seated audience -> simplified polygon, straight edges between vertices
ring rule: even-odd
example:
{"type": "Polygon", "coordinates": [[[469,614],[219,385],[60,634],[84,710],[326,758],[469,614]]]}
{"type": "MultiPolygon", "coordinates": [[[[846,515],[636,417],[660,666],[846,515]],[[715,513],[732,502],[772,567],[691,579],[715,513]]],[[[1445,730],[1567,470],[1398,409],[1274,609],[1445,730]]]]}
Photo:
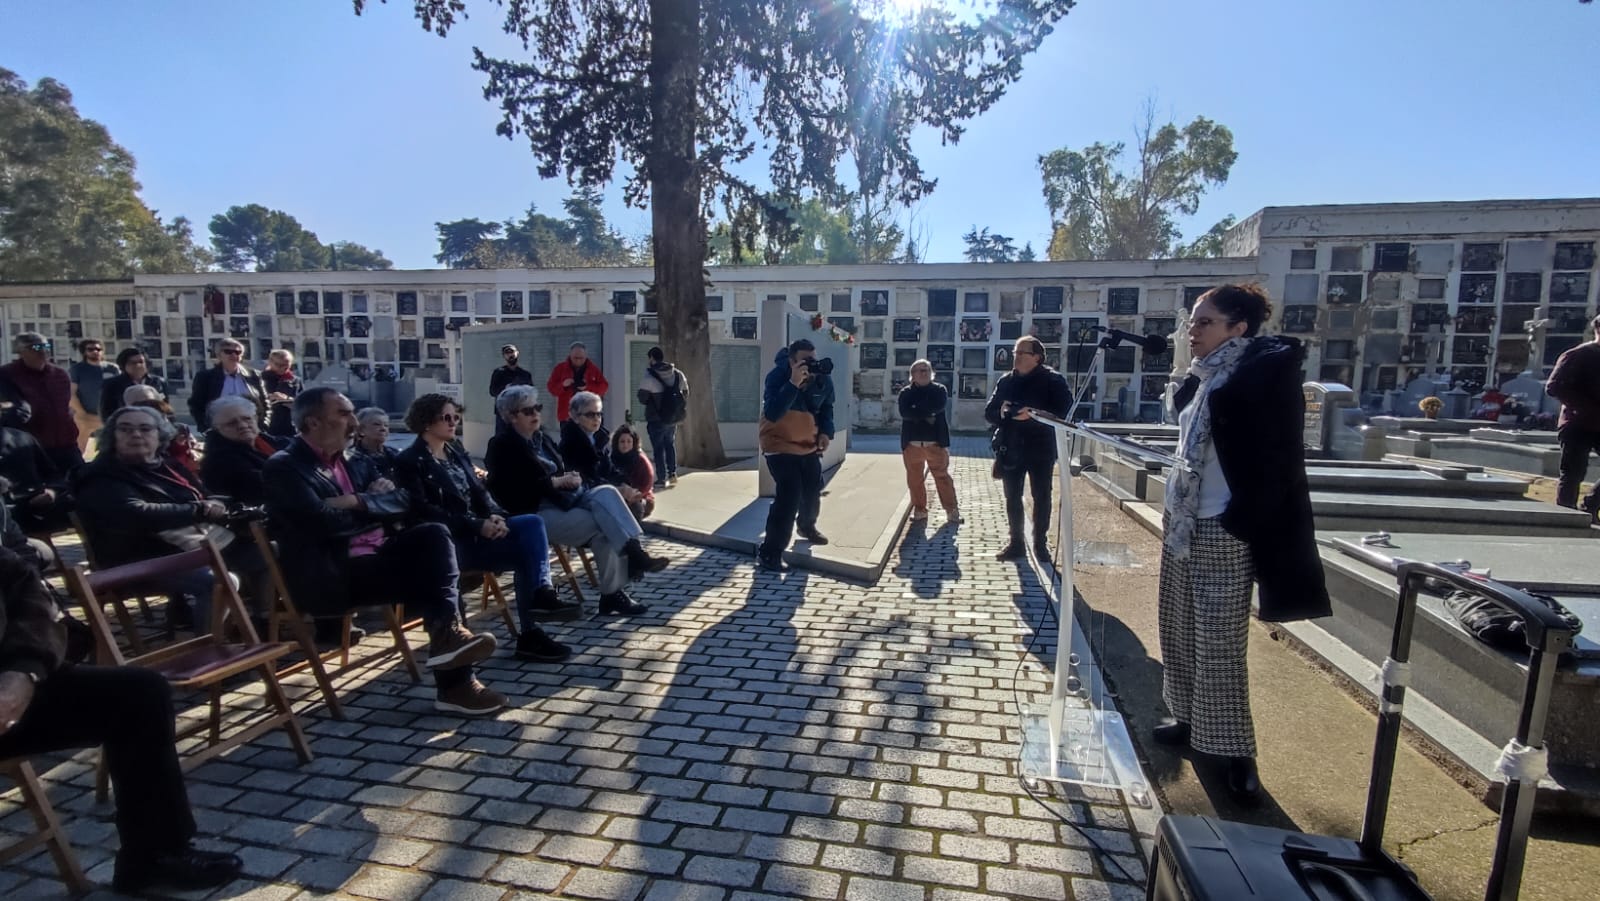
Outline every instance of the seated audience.
{"type": "Polygon", "coordinates": [[[637,435],[629,425],[624,424],[618,427],[611,440],[610,459],[614,483],[622,491],[635,518],[641,521],[653,512],[655,505],[654,491],[655,473],[650,458],[641,451],[637,435]],[[623,489],[632,489],[632,496],[623,489]]]}
{"type": "Polygon", "coordinates": [[[603,403],[600,395],[582,390],[572,397],[569,408],[571,417],[561,423],[559,449],[570,469],[582,476],[585,485],[610,484],[613,476],[609,454],[609,431],[602,425],[603,403]]]}
{"type": "Polygon", "coordinates": [[[572,547],[588,545],[593,552],[600,582],[600,614],[639,614],[648,608],[630,598],[624,589],[626,582],[667,567],[669,559],[648,555],[639,541],[641,530],[618,490],[611,485],[587,486],[579,474],[570,470],[554,442],[540,430],[542,408],[532,386],[508,386],[496,399],[496,412],[512,429],[490,439],[485,459],[491,495],[512,514],[539,513],[551,542],[572,547]]]}
{"type": "Polygon", "coordinates": [[[256,405],[248,398],[234,395],[218,398],[209,405],[207,413],[213,426],[206,433],[205,454],[200,466],[200,473],[207,492],[245,505],[260,506],[265,500],[263,472],[267,459],[288,445],[289,439],[261,433],[256,416],[256,405]]]}
{"type": "Polygon", "coordinates": [[[359,457],[376,469],[379,475],[393,480],[398,452],[386,444],[390,434],[388,413],[380,407],[366,407],[356,412],[357,432],[351,451],[351,456],[359,457]]]}
{"type": "Polygon", "coordinates": [[[418,437],[397,459],[398,482],[410,495],[413,519],[446,525],[450,530],[461,569],[494,572],[513,570],[520,629],[516,657],[544,662],[558,662],[570,656],[570,650],[549,638],[535,622],[541,620],[570,620],[582,615],[581,606],[563,601],[551,583],[548,539],[542,519],[533,513],[507,517],[486,491],[466,453],[453,442],[461,410],[445,395],[427,394],[416,399],[407,411],[406,426],[418,437]]]}
{"type": "Polygon", "coordinates": [[[6,426],[0,426],[0,479],[4,480],[3,502],[12,508],[17,526],[25,532],[38,533],[51,533],[68,528],[72,499],[64,476],[31,435],[24,431],[6,426]]]}
{"type": "Polygon", "coordinates": [[[424,523],[391,533],[385,526],[405,520],[411,505],[404,493],[359,458],[347,457],[347,447],[357,428],[352,402],[331,387],[318,386],[299,393],[292,408],[298,437],[266,463],[265,477],[269,523],[278,544],[280,561],[296,605],[314,615],[335,615],[360,606],[402,603],[424,619],[431,640],[426,666],[434,673],[437,691],[435,709],[467,715],[485,715],[505,707],[506,697],[482,685],[472,668],[493,654],[497,643],[492,633],[470,633],[461,621],[459,587],[460,574],[449,530],[439,523],[424,523]]]}
{"type": "MultiPolygon", "coordinates": [[[[155,409],[132,405],[112,414],[99,435],[97,457],[74,472],[73,485],[78,511],[98,566],[110,567],[194,549],[205,537],[217,544],[230,571],[241,577],[246,591],[257,612],[264,612],[269,582],[266,564],[252,542],[240,539],[225,527],[229,511],[225,502],[207,498],[200,482],[166,459],[165,451],[174,434],[174,427],[155,409]]],[[[198,628],[210,628],[212,571],[203,568],[177,581],[156,586],[178,595],[186,594],[198,599],[192,612],[198,628]]]]}
{"type": "Polygon", "coordinates": [[[191,891],[230,883],[241,873],[242,861],[234,854],[198,850],[190,843],[197,833],[176,748],[172,691],[165,677],[147,668],[65,665],[67,638],[65,619],[44,588],[35,570],[8,550],[0,549],[0,748],[0,758],[103,745],[116,805],[115,821],[120,841],[113,872],[113,889],[133,895],[156,887],[191,891]]]}
{"type": "Polygon", "coordinates": [[[196,480],[201,479],[200,466],[193,433],[188,425],[177,421],[175,412],[166,399],[148,385],[136,385],[126,389],[124,396],[125,406],[138,406],[158,410],[174,428],[175,433],[165,452],[168,460],[188,473],[196,480]]]}
{"type": "Polygon", "coordinates": [[[153,389],[159,398],[164,399],[167,391],[165,379],[149,371],[148,360],[143,350],[136,347],[128,347],[117,354],[116,363],[122,373],[107,380],[101,392],[100,415],[103,420],[127,403],[124,399],[126,390],[134,386],[147,386],[153,389]]]}

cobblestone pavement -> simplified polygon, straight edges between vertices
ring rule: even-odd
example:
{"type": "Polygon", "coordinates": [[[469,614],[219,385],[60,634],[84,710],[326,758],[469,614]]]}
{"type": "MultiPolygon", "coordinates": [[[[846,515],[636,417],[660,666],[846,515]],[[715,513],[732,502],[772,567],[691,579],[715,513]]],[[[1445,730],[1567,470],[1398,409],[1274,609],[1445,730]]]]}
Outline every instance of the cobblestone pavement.
{"type": "MultiPolygon", "coordinates": [[[[304,673],[285,680],[301,707],[316,759],[303,767],[276,735],[192,771],[188,786],[206,846],[237,850],[248,876],[205,898],[449,898],[754,899],[770,897],[945,901],[1008,898],[1142,899],[1141,826],[1115,794],[1073,792],[1031,799],[1017,780],[1017,689],[1043,693],[1055,630],[1025,651],[1045,605],[1033,573],[992,559],[1005,533],[1001,499],[982,440],[963,438],[954,467],[966,525],[948,528],[937,511],[926,529],[913,528],[880,583],[870,588],[806,573],[756,574],[749,558],[655,540],[676,564],[635,591],[652,611],[630,620],[585,620],[553,630],[582,651],[562,667],[518,662],[504,650],[483,669],[484,681],[510,695],[514,706],[496,719],[465,720],[432,711],[430,684],[413,685],[398,667],[383,665],[339,681],[349,719],[336,722],[310,697],[311,681],[304,673]]],[[[115,843],[111,806],[93,802],[93,754],[36,759],[92,880],[108,886],[115,843]]],[[[64,897],[47,854],[37,853],[0,871],[0,895],[9,898],[64,897]]],[[[25,834],[32,826],[13,792],[0,799],[0,831],[25,834]]],[[[259,705],[260,689],[247,683],[237,696],[259,705]]]]}

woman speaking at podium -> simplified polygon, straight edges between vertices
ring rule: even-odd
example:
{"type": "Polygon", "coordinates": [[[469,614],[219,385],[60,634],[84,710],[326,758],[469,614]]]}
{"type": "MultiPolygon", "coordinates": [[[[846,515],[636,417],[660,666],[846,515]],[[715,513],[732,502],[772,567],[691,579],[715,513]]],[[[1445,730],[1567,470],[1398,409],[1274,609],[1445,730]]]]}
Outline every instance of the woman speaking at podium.
{"type": "Polygon", "coordinates": [[[1273,306],[1259,285],[1224,285],[1201,295],[1192,311],[1188,333],[1192,362],[1174,400],[1179,413],[1178,463],[1168,472],[1159,585],[1159,635],[1164,667],[1163,696],[1172,717],[1155,726],[1154,739],[1227,759],[1227,786],[1238,801],[1253,802],[1259,791],[1254,733],[1250,710],[1246,658],[1252,583],[1260,585],[1259,619],[1269,622],[1328,616],[1330,608],[1314,534],[1302,440],[1304,409],[1301,368],[1305,353],[1297,339],[1259,334],[1273,306]]]}

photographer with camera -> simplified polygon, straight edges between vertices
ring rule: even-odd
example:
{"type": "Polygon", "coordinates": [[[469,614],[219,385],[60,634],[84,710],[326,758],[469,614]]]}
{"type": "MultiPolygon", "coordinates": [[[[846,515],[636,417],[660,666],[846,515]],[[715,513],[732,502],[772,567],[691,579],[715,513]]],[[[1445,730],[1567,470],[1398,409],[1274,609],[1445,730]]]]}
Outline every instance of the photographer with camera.
{"type": "Polygon", "coordinates": [[[821,458],[834,434],[832,360],[815,358],[815,344],[801,338],[775,356],[775,366],[766,377],[758,435],[761,451],[776,484],[776,493],[768,513],[765,540],[758,550],[758,566],[777,573],[788,570],[782,559],[796,525],[801,536],[814,545],[827,544],[827,539],[817,529],[821,489],[821,458]]]}
{"type": "Polygon", "coordinates": [[[1072,394],[1063,376],[1043,363],[1044,347],[1035,336],[1017,339],[1013,352],[1013,370],[999,379],[985,409],[985,417],[993,429],[991,443],[995,453],[994,478],[1002,479],[1009,530],[1009,544],[995,556],[1001,560],[1016,560],[1025,557],[1022,492],[1024,477],[1029,481],[1033,503],[1033,534],[1035,555],[1041,563],[1053,563],[1048,544],[1049,527],[1053,503],[1052,477],[1057,455],[1053,428],[1032,418],[1030,411],[1034,409],[1065,419],[1072,405],[1072,394]]]}
{"type": "Polygon", "coordinates": [[[582,392],[588,392],[602,398],[606,395],[609,385],[598,364],[588,357],[585,343],[579,341],[570,345],[568,357],[554,367],[547,382],[547,392],[557,400],[557,421],[564,424],[569,418],[569,407],[573,397],[582,392]]]}

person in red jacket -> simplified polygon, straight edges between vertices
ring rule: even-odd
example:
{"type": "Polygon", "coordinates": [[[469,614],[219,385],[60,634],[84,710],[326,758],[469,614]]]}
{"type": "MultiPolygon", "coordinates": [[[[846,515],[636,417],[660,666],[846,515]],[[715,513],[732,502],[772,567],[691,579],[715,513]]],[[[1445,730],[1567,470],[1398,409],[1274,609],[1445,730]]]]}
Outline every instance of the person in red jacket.
{"type": "Polygon", "coordinates": [[[636,520],[641,521],[651,515],[655,507],[654,488],[655,472],[649,457],[641,452],[637,435],[628,424],[618,426],[611,440],[612,484],[618,486],[636,520]],[[633,493],[623,490],[623,486],[631,488],[633,493]]]}
{"type": "Polygon", "coordinates": [[[14,337],[13,347],[18,359],[0,367],[0,376],[5,382],[2,390],[20,408],[25,405],[29,412],[20,427],[34,436],[59,471],[68,472],[84,462],[78,443],[78,427],[71,412],[72,381],[65,370],[51,362],[51,340],[36,332],[21,332],[14,337]]]}
{"type": "MultiPolygon", "coordinates": [[[[1594,339],[1565,351],[1559,358],[1546,384],[1546,393],[1562,402],[1558,430],[1561,453],[1556,503],[1561,506],[1579,508],[1579,493],[1588,469],[1588,459],[1591,453],[1600,452],[1600,316],[1592,322],[1595,333],[1594,339]]],[[[1596,482],[1580,507],[1600,521],[1600,482],[1596,482]]]]}
{"type": "Polygon", "coordinates": [[[569,417],[569,405],[573,396],[582,391],[588,391],[603,398],[609,386],[599,366],[587,357],[586,346],[583,342],[575,342],[570,346],[568,358],[555,366],[547,382],[547,391],[557,398],[557,419],[564,423],[569,417]]]}

